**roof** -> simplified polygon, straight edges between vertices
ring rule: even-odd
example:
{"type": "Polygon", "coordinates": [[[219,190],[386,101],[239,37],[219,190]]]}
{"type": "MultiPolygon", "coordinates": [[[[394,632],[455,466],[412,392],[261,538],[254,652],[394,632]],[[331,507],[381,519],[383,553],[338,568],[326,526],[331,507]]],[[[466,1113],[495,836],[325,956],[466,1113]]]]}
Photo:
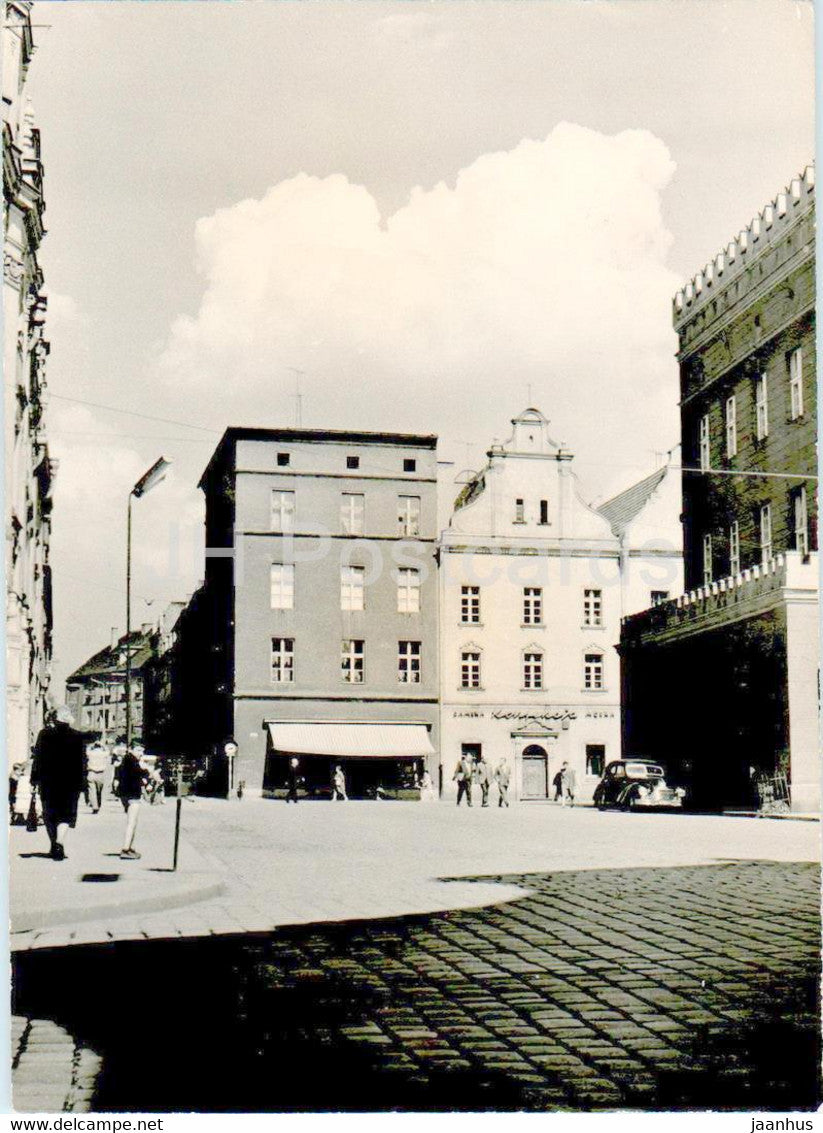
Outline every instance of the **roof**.
{"type": "Polygon", "coordinates": [[[668,467],[664,466],[594,509],[608,521],[614,533],[619,536],[644,508],[664,479],[668,471],[668,467]]]}
{"type": "Polygon", "coordinates": [[[228,447],[244,440],[289,443],[339,443],[357,445],[389,445],[407,448],[436,449],[438,438],[436,434],[417,434],[319,429],[244,427],[227,427],[200,480],[198,486],[202,487],[212,467],[223,455],[228,447]]]}
{"type": "Polygon", "coordinates": [[[82,683],[96,677],[101,679],[117,677],[121,679],[125,669],[125,664],[119,661],[129,639],[131,644],[131,671],[137,674],[153,656],[152,634],[145,634],[141,631],[133,631],[128,639],[125,635],[119,639],[115,646],[108,646],[94,655],[70,675],[66,679],[66,684],[82,683]]]}

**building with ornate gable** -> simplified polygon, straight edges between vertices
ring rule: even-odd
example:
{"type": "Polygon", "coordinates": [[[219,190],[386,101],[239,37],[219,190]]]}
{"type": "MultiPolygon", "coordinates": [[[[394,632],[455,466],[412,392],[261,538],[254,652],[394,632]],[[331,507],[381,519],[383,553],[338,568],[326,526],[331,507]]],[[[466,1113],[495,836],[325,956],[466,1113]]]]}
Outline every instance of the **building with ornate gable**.
{"type": "Polygon", "coordinates": [[[510,440],[489,450],[486,465],[463,485],[449,525],[440,538],[441,675],[441,787],[445,797],[457,793],[452,776],[460,756],[483,756],[493,769],[502,758],[510,767],[512,799],[540,801],[550,797],[552,780],[564,761],[575,770],[580,798],[589,800],[606,762],[620,756],[620,673],[617,646],[622,616],[677,593],[683,578],[679,542],[679,487],[676,476],[665,466],[596,509],[583,500],[574,471],[572,453],[551,438],[547,419],[532,407],[513,419],[510,440]]]}

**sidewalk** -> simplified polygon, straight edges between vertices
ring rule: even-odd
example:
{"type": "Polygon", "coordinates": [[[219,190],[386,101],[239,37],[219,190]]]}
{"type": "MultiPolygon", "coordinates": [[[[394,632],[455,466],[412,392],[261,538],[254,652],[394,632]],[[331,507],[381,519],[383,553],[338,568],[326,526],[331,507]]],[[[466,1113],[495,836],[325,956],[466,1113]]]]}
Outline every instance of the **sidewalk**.
{"type": "MultiPolygon", "coordinates": [[[[132,914],[176,908],[222,895],[225,887],[222,879],[190,844],[181,844],[178,872],[172,872],[175,804],[173,799],[160,806],[142,805],[136,842],[143,858],[129,862],[118,857],[126,821],[120,804],[109,798],[100,812],[95,816],[81,799],[77,828],[69,833],[66,861],[56,862],[49,857],[48,839],[43,826],[34,834],[15,826],[10,830],[10,916],[13,948],[19,945],[20,936],[60,926],[75,925],[132,914]]],[[[84,935],[78,928],[75,942],[80,943],[84,935]]]]}

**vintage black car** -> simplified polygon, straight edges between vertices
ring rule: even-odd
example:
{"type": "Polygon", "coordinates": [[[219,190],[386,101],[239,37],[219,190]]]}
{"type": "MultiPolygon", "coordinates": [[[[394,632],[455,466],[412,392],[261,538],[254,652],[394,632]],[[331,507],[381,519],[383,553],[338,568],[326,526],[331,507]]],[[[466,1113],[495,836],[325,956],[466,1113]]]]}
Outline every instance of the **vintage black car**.
{"type": "Polygon", "coordinates": [[[600,810],[612,807],[627,810],[644,810],[682,808],[685,793],[684,788],[671,788],[667,786],[663,768],[658,764],[643,760],[624,759],[609,763],[600,782],[595,789],[593,801],[600,810]]]}

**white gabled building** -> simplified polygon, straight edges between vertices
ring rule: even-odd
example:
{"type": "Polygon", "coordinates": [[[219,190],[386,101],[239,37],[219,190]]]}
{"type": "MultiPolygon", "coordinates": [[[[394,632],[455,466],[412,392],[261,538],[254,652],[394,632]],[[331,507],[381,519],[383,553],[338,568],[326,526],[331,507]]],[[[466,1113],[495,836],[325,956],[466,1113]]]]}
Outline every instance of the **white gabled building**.
{"type": "Polygon", "coordinates": [[[441,786],[445,798],[457,794],[452,775],[461,754],[482,752],[493,769],[502,757],[510,763],[512,799],[539,800],[550,796],[552,779],[565,760],[576,770],[579,797],[589,799],[605,762],[620,755],[620,662],[616,650],[622,617],[678,592],[682,581],[679,523],[679,479],[664,467],[597,509],[582,501],[572,466],[573,455],[550,438],[546,417],[532,407],[513,419],[513,434],[505,444],[490,448],[487,465],[466,484],[456,501],[454,514],[441,537],[441,786]]]}

